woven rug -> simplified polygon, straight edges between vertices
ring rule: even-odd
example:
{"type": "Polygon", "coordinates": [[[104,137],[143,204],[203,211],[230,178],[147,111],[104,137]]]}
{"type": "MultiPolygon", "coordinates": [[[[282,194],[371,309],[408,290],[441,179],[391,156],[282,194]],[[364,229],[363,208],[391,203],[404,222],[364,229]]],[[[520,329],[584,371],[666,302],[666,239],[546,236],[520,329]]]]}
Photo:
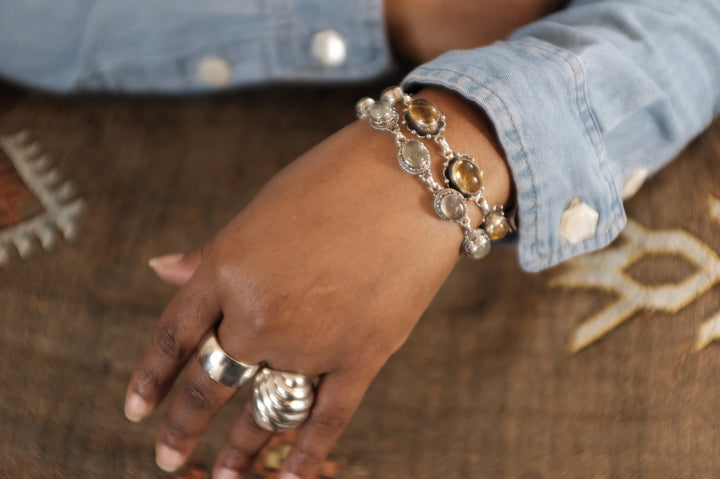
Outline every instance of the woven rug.
{"type": "MultiPolygon", "coordinates": [[[[609,249],[533,276],[519,271],[513,248],[498,250],[480,265],[462,261],[404,346],[379,374],[324,471],[325,477],[445,479],[475,478],[711,478],[720,476],[720,423],[714,416],[720,405],[720,314],[720,183],[720,124],[715,124],[626,204],[631,222],[622,237],[609,249]]],[[[352,119],[354,100],[381,87],[252,89],[229,95],[187,98],[53,97],[0,85],[0,406],[0,478],[168,478],[154,465],[152,444],[166,406],[142,424],[130,424],[121,413],[125,386],[158,317],[174,290],[156,279],[146,264],[153,255],[192,249],[229,221],[279,168],[352,119]]],[[[201,442],[184,477],[203,477],[242,398],[223,409],[201,442]]],[[[271,477],[291,437],[281,437],[262,455],[253,477],[271,477]]]]}

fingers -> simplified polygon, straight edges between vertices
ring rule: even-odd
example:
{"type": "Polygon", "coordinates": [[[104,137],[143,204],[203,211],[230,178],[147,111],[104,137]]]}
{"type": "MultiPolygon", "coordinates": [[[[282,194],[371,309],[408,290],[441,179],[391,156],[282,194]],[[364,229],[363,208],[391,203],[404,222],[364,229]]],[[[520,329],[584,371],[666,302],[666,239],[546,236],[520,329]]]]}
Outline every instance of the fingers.
{"type": "Polygon", "coordinates": [[[231,427],[225,442],[217,457],[213,471],[213,477],[219,479],[239,479],[249,472],[259,452],[271,438],[273,433],[259,427],[255,422],[252,411],[252,400],[247,400],[243,409],[231,427]]]}
{"type": "Polygon", "coordinates": [[[293,447],[283,463],[279,479],[304,479],[314,478],[319,471],[323,463],[358,407],[370,381],[353,373],[337,373],[325,376],[321,381],[317,392],[316,399],[309,418],[299,429],[297,439],[293,447]]]}
{"type": "Polygon", "coordinates": [[[202,247],[188,254],[170,254],[150,259],[148,264],[163,281],[178,286],[184,285],[194,273],[201,262],[207,247],[202,247]]]}
{"type": "Polygon", "coordinates": [[[188,359],[194,352],[199,342],[207,331],[216,323],[220,316],[220,305],[213,293],[192,282],[180,290],[171,301],[159,320],[150,342],[141,361],[134,372],[127,389],[125,405],[125,415],[132,421],[139,421],[150,413],[163,398],[188,359]]]}
{"type": "Polygon", "coordinates": [[[192,361],[188,367],[183,379],[174,398],[167,417],[162,427],[156,443],[156,461],[159,467],[168,472],[173,472],[183,465],[191,453],[201,434],[217,411],[234,395],[237,390],[220,384],[211,379],[197,361],[192,361]]]}
{"type": "MultiPolygon", "coordinates": [[[[300,427],[295,445],[286,458],[280,475],[281,479],[313,478],[320,469],[324,461],[357,408],[370,381],[359,379],[357,375],[351,374],[335,373],[323,377],[316,395],[317,399],[307,421],[300,427]]],[[[259,452],[271,438],[272,433],[261,428],[256,424],[252,412],[252,401],[249,400],[231,428],[225,443],[218,455],[213,471],[213,477],[221,479],[241,479],[248,473],[259,452]]]]}

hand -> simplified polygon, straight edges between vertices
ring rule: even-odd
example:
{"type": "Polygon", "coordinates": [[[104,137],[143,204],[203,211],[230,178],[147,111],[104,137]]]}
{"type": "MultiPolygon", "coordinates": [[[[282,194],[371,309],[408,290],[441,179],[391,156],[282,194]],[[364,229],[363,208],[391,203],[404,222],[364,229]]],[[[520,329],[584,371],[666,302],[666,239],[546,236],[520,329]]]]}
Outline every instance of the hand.
{"type": "MultiPolygon", "coordinates": [[[[155,445],[159,467],[172,472],[187,460],[209,420],[236,391],[212,381],[192,357],[202,337],[217,325],[219,341],[228,354],[246,363],[267,362],[271,368],[320,378],[315,402],[308,419],[299,429],[296,443],[282,466],[280,478],[313,478],[358,406],[372,378],[401,345],[456,262],[463,233],[457,225],[441,221],[432,211],[431,197],[422,184],[400,169],[395,160],[397,149],[390,134],[375,131],[359,121],[326,140],[279,173],[246,208],[207,245],[194,253],[157,260],[153,266],[161,277],[182,287],[162,314],[146,352],[128,385],[126,415],[136,421],[148,415],[162,400],[187,363],[187,368],[155,445]]],[[[509,173],[480,114],[449,93],[428,90],[420,95],[434,101],[450,120],[448,136],[455,149],[474,155],[487,173],[489,201],[505,204],[510,190],[509,173]]],[[[257,427],[247,404],[232,426],[214,467],[215,477],[242,477],[272,433],[257,427]]]]}

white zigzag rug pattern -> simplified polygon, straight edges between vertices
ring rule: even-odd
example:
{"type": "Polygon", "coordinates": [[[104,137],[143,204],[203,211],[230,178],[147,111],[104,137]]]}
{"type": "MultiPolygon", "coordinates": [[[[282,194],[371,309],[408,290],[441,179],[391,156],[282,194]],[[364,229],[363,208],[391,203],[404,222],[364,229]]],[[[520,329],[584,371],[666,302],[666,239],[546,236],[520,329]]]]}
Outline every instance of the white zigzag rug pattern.
{"type": "MultiPolygon", "coordinates": [[[[571,340],[570,351],[576,352],[589,346],[612,331],[639,311],[656,311],[672,314],[677,313],[720,282],[720,258],[715,251],[699,238],[681,229],[656,231],[645,228],[633,220],[629,220],[621,235],[622,241],[601,251],[579,257],[570,261],[568,267],[551,279],[550,286],[568,289],[592,289],[610,292],[617,298],[600,311],[585,320],[576,329],[571,340]],[[626,269],[644,257],[663,254],[681,256],[696,268],[692,274],[676,282],[650,285],[644,284],[629,275],[626,269]]],[[[695,347],[699,351],[715,340],[720,340],[720,310],[704,319],[697,333],[695,347]]],[[[708,199],[709,218],[720,224],[720,200],[709,194],[708,199]]]]}
{"type": "Polygon", "coordinates": [[[10,248],[14,247],[23,259],[27,257],[36,249],[33,245],[38,242],[46,252],[51,250],[56,243],[59,235],[67,241],[73,240],[77,232],[77,221],[83,209],[84,204],[82,199],[75,196],[75,189],[69,181],[63,181],[57,169],[53,168],[47,156],[42,153],[38,144],[32,140],[32,136],[27,130],[13,135],[0,137],[0,147],[25,185],[42,207],[42,212],[27,218],[21,219],[17,222],[0,230],[0,266],[6,265],[11,258],[10,248]]]}

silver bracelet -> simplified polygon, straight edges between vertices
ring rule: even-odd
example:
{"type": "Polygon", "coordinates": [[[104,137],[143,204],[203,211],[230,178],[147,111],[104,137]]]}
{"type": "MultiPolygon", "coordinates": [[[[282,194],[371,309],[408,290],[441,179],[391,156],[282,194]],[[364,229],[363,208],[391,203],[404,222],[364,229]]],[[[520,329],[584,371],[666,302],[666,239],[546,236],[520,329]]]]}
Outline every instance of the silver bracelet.
{"type": "Polygon", "coordinates": [[[373,128],[393,134],[398,148],[398,161],[403,170],[419,178],[428,188],[433,195],[434,210],[441,219],[458,223],[463,228],[464,238],[461,249],[464,254],[475,259],[481,259],[489,253],[492,240],[500,240],[510,231],[510,225],[501,206],[490,207],[484,196],[483,172],[474,159],[465,154],[453,152],[442,134],[446,126],[446,119],[432,103],[425,99],[412,97],[396,86],[385,90],[378,101],[368,97],[361,99],[355,107],[359,119],[367,118],[373,128]],[[434,179],[431,169],[431,154],[421,139],[433,140],[439,147],[443,158],[444,186],[434,179]],[[483,217],[478,227],[473,227],[468,212],[468,203],[475,203],[480,209],[483,217]],[[408,139],[400,128],[400,124],[419,139],[408,139]],[[401,114],[397,111],[396,106],[400,106],[401,114]]]}

